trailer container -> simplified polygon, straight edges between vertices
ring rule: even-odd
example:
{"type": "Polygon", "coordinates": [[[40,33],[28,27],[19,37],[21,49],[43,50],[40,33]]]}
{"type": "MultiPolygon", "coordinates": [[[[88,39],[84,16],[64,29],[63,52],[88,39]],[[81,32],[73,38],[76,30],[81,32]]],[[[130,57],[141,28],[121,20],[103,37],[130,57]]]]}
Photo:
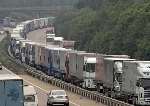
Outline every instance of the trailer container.
{"type": "Polygon", "coordinates": [[[24,62],[25,64],[27,55],[26,47],[26,43],[31,42],[33,41],[27,40],[20,40],[20,53],[21,57],[20,58],[21,62],[24,62]]]}
{"type": "Polygon", "coordinates": [[[150,61],[125,61],[123,65],[123,69],[124,71],[122,76],[123,76],[121,92],[121,95],[125,95],[122,97],[126,100],[131,101],[129,102],[133,103],[137,105],[148,106],[150,105],[150,61]]]}
{"type": "Polygon", "coordinates": [[[28,61],[28,64],[32,66],[35,66],[35,48],[36,42],[27,42],[25,46],[26,46],[26,53],[27,53],[26,57],[28,61]]]}
{"type": "Polygon", "coordinates": [[[24,100],[23,85],[23,79],[14,74],[1,74],[0,77],[0,99],[1,97],[0,101],[0,105],[3,106],[24,106],[24,100]]]}
{"type": "Polygon", "coordinates": [[[107,93],[110,96],[114,96],[116,99],[118,95],[119,95],[121,87],[122,81],[122,75],[123,71],[122,66],[124,61],[133,61],[136,59],[120,58],[110,58],[104,57],[106,58],[101,58],[102,60],[99,59],[99,64],[97,64],[98,70],[96,70],[96,78],[97,86],[97,90],[102,93],[103,90],[103,93],[107,93]],[[101,89],[102,88],[104,89],[101,89]]]}

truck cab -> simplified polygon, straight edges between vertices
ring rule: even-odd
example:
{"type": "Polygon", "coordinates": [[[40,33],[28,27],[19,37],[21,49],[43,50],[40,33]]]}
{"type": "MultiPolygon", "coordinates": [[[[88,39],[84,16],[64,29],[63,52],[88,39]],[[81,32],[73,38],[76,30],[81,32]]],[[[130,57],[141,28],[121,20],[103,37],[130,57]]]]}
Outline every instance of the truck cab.
{"type": "Polygon", "coordinates": [[[141,76],[137,79],[136,84],[137,88],[136,92],[138,96],[137,100],[137,104],[144,105],[145,106],[145,105],[149,106],[150,104],[150,62],[149,64],[145,63],[146,64],[140,64],[139,62],[137,69],[141,76]]]}
{"type": "Polygon", "coordinates": [[[24,106],[38,106],[38,101],[37,94],[33,86],[29,85],[25,85],[24,88],[24,106]]]}
{"type": "Polygon", "coordinates": [[[83,75],[84,79],[83,83],[83,87],[89,89],[93,90],[96,89],[96,85],[94,81],[95,77],[95,73],[96,61],[96,57],[85,57],[84,60],[83,75]]]}

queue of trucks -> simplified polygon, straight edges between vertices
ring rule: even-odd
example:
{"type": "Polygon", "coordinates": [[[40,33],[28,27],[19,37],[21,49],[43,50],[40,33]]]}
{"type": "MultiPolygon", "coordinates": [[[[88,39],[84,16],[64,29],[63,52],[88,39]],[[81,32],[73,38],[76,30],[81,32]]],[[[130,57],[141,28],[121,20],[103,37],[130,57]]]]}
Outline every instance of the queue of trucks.
{"type": "Polygon", "coordinates": [[[16,58],[23,62],[36,68],[42,71],[46,74],[63,80],[89,90],[95,90],[102,94],[128,102],[133,104],[144,105],[150,105],[150,61],[140,61],[135,59],[131,59],[129,55],[111,55],[95,53],[89,53],[85,51],[78,51],[73,49],[75,42],[73,41],[66,41],[61,37],[56,37],[54,32],[53,21],[43,21],[48,18],[44,18],[40,19],[36,19],[24,22],[18,25],[23,27],[16,33],[14,28],[14,31],[11,35],[11,39],[10,43],[11,51],[16,58]],[[39,28],[43,28],[48,26],[53,31],[47,31],[47,43],[45,44],[38,43],[27,39],[27,33],[31,31],[35,30],[39,28]],[[51,22],[47,24],[43,24],[46,22],[51,22]],[[36,20],[42,21],[40,22],[36,20]]]}

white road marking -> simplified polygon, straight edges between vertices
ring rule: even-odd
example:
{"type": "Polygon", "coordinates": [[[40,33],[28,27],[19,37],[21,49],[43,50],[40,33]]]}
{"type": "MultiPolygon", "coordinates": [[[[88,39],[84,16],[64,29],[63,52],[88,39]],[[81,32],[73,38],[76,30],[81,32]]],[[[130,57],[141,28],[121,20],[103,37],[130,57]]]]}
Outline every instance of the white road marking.
{"type": "MultiPolygon", "coordinates": [[[[24,79],[23,78],[24,81],[39,89],[45,92],[44,94],[47,93],[48,94],[50,92],[46,90],[30,82],[24,79]]],[[[76,106],[81,106],[71,101],[69,101],[70,103],[76,106]]]]}

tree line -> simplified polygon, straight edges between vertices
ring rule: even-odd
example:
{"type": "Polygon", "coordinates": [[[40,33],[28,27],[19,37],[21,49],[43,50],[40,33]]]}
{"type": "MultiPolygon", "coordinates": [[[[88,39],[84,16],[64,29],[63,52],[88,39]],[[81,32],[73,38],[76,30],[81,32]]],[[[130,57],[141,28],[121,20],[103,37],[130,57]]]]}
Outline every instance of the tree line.
{"type": "Polygon", "coordinates": [[[76,49],[82,50],[86,50],[90,52],[95,52],[109,54],[127,54],[134,58],[145,60],[149,60],[150,58],[150,41],[149,43],[150,37],[150,0],[79,0],[79,1],[75,6],[76,10],[71,12],[62,14],[58,17],[56,19],[56,29],[57,35],[59,35],[63,36],[67,39],[76,40],[78,45],[76,49]]]}

